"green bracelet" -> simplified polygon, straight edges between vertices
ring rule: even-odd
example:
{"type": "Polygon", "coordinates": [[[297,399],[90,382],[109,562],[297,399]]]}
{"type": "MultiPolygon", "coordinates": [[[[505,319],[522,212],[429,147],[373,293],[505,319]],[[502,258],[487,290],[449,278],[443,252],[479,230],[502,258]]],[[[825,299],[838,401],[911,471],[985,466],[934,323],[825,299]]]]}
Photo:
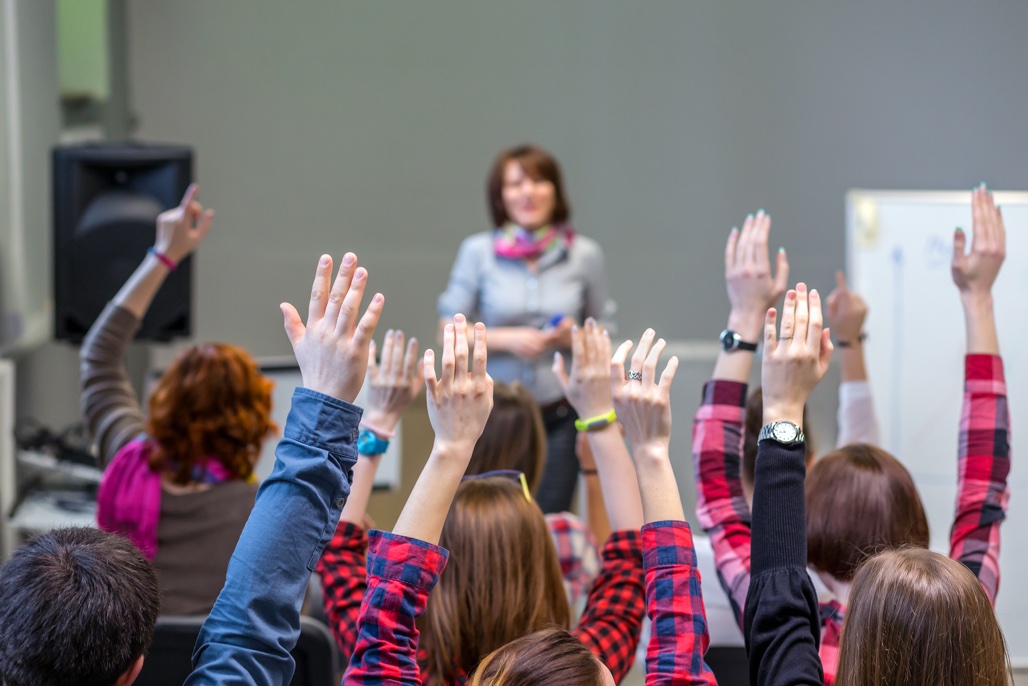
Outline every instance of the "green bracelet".
{"type": "Polygon", "coordinates": [[[613,409],[607,413],[586,419],[577,419],[575,422],[575,429],[580,432],[590,432],[599,430],[605,428],[617,421],[617,415],[613,409]]]}

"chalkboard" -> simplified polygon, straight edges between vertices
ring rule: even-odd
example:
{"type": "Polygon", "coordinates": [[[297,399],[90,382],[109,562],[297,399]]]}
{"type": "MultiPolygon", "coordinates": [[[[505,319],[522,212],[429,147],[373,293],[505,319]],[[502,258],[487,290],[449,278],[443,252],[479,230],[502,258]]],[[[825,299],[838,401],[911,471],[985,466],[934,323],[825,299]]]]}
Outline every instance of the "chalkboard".
{"type": "MultiPolygon", "coordinates": [[[[961,305],[950,275],[953,229],[961,226],[972,239],[970,192],[881,191],[853,190],[847,195],[847,249],[850,284],[869,302],[867,361],[884,446],[910,469],[929,516],[932,549],[945,553],[954,512],[959,422],[962,401],[965,331],[961,305]]],[[[1022,389],[1028,388],[1028,357],[1023,350],[1028,337],[1028,192],[995,192],[996,203],[1002,207],[1007,233],[1007,258],[994,288],[995,311],[1005,367],[1012,424],[1011,498],[1007,519],[1002,529],[1001,578],[996,608],[1015,667],[1028,666],[1028,586],[1023,581],[1028,572],[1028,546],[1024,545],[1024,526],[1028,519],[1027,472],[1016,464],[1020,431],[1028,431],[1028,404],[1021,399],[1022,389]]]]}

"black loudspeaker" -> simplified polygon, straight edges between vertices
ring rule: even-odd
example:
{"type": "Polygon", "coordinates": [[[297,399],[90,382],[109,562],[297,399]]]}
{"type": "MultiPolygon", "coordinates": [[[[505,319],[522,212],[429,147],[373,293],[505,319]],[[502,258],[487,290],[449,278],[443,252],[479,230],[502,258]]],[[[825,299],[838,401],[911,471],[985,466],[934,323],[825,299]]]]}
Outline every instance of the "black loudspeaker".
{"type": "MultiPolygon", "coordinates": [[[[53,150],[55,338],[80,343],[100,312],[142,261],[155,239],[156,218],[160,212],[178,205],[192,178],[192,149],[182,146],[123,143],[62,146],[53,150]]],[[[191,258],[187,258],[168,276],[144,318],[137,339],[163,341],[191,335],[191,258]]]]}

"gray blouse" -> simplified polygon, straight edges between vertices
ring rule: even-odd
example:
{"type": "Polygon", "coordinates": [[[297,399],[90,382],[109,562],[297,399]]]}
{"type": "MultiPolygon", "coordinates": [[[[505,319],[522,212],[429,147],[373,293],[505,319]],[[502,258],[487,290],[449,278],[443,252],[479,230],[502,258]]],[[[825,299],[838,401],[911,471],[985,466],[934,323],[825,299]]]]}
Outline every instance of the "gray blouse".
{"type": "MultiPolygon", "coordinates": [[[[569,247],[554,250],[541,257],[537,264],[537,272],[532,271],[524,260],[496,257],[493,247],[494,230],[470,236],[463,241],[452,269],[446,291],[438,297],[437,310],[441,319],[463,312],[471,321],[481,321],[488,327],[526,326],[544,329],[556,315],[570,316],[581,324],[587,316],[606,321],[613,312],[613,303],[608,302],[603,253],[597,242],[577,234],[569,247]]],[[[539,403],[544,405],[558,400],[563,396],[558,381],[551,371],[553,348],[532,360],[525,360],[506,352],[489,353],[488,371],[495,380],[507,382],[519,381],[531,391],[539,403]]]]}

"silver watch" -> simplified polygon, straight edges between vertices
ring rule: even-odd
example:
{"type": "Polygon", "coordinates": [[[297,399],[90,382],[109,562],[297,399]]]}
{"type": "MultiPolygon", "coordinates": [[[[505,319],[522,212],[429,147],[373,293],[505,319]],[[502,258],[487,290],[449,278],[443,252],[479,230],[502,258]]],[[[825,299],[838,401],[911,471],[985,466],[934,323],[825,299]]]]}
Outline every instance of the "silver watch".
{"type": "Polygon", "coordinates": [[[758,441],[769,439],[785,445],[793,445],[804,441],[805,437],[800,427],[792,422],[783,420],[769,423],[763,426],[759,434],[758,441]]]}

